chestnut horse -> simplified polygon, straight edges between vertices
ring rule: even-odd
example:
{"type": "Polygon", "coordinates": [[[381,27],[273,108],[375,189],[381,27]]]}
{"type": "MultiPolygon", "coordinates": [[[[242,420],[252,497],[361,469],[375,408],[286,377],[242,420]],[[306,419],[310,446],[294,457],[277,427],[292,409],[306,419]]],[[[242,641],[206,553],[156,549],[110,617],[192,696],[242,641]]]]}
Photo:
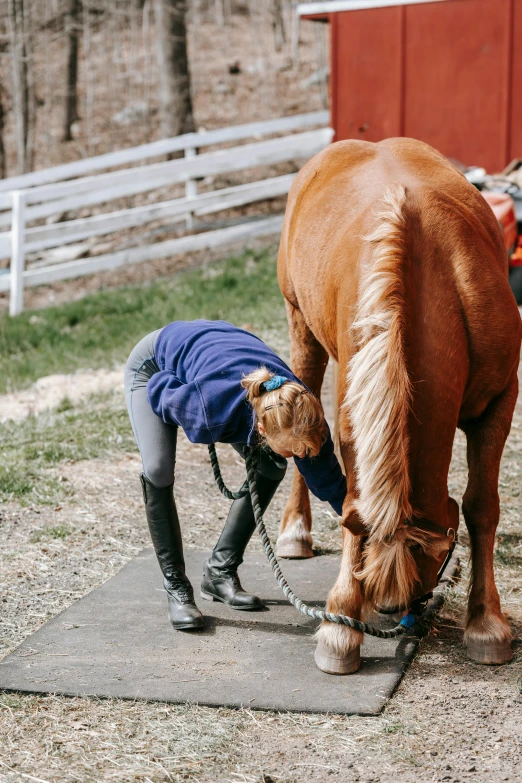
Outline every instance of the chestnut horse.
{"type": "MultiPolygon", "coordinates": [[[[464,636],[470,658],[481,663],[503,663],[511,660],[510,629],[503,615],[493,573],[494,537],[499,518],[498,476],[500,462],[518,393],[517,371],[521,340],[521,319],[509,286],[506,255],[498,223],[484,199],[444,157],[422,142],[400,138],[376,143],[345,141],[331,145],[308,162],[295,179],[289,195],[278,260],[278,277],[287,307],[293,370],[318,397],[329,356],[338,362],[339,444],[347,479],[347,494],[342,513],[343,553],[339,576],[328,597],[327,610],[359,618],[375,606],[404,606],[433,588],[458,527],[459,505],[448,495],[447,479],[456,427],[466,434],[469,478],[462,506],[471,544],[472,574],[464,636]]],[[[311,516],[308,490],[296,470],[290,498],[284,512],[278,543],[282,556],[311,556],[311,516]]],[[[326,622],[319,627],[316,663],[330,673],[348,673],[358,668],[361,632],[326,622]]]]}

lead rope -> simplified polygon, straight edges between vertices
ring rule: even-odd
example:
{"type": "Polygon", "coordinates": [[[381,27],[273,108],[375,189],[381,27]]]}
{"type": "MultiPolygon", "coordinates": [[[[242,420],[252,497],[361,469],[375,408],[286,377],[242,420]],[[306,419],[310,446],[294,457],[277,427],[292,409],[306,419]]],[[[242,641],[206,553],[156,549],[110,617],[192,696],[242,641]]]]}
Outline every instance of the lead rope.
{"type": "Polygon", "coordinates": [[[231,492],[226,486],[221,475],[219,464],[214,444],[210,444],[208,448],[212,467],[217,485],[224,496],[229,499],[239,499],[250,493],[256,526],[260,536],[264,551],[267,557],[276,579],[286,598],[295,608],[303,614],[315,619],[346,625],[365,634],[385,639],[396,638],[409,630],[420,619],[411,609],[408,614],[403,617],[398,626],[388,631],[376,628],[361,621],[347,616],[335,614],[309,606],[292,591],[281,570],[266,530],[259,501],[255,476],[257,462],[257,458],[253,449],[248,448],[245,459],[247,474],[247,480],[238,492],[231,492]]]}

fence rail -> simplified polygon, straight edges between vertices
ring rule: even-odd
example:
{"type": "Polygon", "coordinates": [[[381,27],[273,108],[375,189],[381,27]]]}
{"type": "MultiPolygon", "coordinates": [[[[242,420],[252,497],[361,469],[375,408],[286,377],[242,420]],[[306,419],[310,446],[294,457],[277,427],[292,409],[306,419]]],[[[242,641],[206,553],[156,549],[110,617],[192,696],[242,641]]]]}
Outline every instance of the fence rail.
{"type": "Polygon", "coordinates": [[[51,264],[39,261],[38,267],[26,268],[26,255],[98,236],[131,229],[165,218],[186,223],[187,229],[193,230],[193,215],[199,216],[287,194],[295,175],[291,174],[198,194],[195,179],[299,159],[308,159],[331,142],[333,131],[327,127],[198,154],[199,149],[215,144],[288,131],[298,131],[325,121],[327,117],[325,111],[178,137],[0,181],[0,227],[11,226],[0,234],[0,257],[10,257],[10,268],[0,275],[0,292],[10,291],[10,314],[15,315],[23,311],[23,288],[72,278],[186,252],[206,249],[254,237],[278,233],[282,225],[282,216],[253,220],[237,225],[78,260],[51,264]],[[27,225],[54,215],[154,190],[178,183],[185,183],[185,197],[62,222],[52,225],[27,225]],[[186,153],[183,158],[80,177],[81,173],[131,163],[182,149],[186,153]]]}
{"type": "Polygon", "coordinates": [[[263,135],[292,132],[307,127],[329,125],[329,111],[316,112],[273,119],[268,121],[251,123],[208,131],[187,134],[97,156],[5,179],[0,181],[0,192],[16,190],[70,179],[102,170],[190,149],[194,150],[202,147],[220,144],[263,135]]]}
{"type": "MultiPolygon", "coordinates": [[[[163,202],[65,222],[49,226],[40,226],[26,229],[24,246],[26,254],[118,231],[141,226],[153,221],[167,217],[180,221],[184,221],[188,210],[199,216],[287,194],[295,175],[291,174],[201,194],[163,202]]],[[[11,254],[11,232],[0,233],[0,258],[11,254]]]]}
{"type": "MultiPolygon", "coordinates": [[[[310,157],[327,144],[331,137],[330,129],[325,128],[317,130],[202,154],[188,159],[181,159],[154,164],[31,188],[26,190],[27,221],[41,219],[64,211],[68,211],[150,191],[162,187],[198,178],[232,172],[264,165],[271,165],[298,157],[310,157]]],[[[11,225],[11,211],[0,213],[0,226],[11,225]]],[[[12,195],[0,193],[0,207],[10,206],[12,195]]]]}
{"type": "MultiPolygon", "coordinates": [[[[275,235],[281,231],[284,216],[279,215],[267,219],[255,220],[235,226],[200,233],[108,254],[22,271],[21,265],[17,262],[14,268],[14,274],[10,274],[11,281],[7,280],[8,275],[0,277],[0,291],[10,290],[20,308],[20,294],[25,286],[35,286],[109,270],[128,265],[132,265],[187,252],[191,252],[213,248],[229,243],[256,237],[275,235]]],[[[16,313],[10,313],[15,315],[23,310],[19,308],[16,313]]]]}

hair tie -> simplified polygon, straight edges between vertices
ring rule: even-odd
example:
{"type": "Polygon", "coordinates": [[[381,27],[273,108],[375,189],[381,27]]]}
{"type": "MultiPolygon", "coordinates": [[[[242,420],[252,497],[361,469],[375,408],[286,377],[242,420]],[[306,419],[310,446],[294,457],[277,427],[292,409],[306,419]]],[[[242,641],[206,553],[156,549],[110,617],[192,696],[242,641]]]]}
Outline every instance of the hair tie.
{"type": "Polygon", "coordinates": [[[281,387],[288,379],[283,376],[274,375],[271,379],[267,381],[262,384],[266,391],[272,391],[281,387]]]}

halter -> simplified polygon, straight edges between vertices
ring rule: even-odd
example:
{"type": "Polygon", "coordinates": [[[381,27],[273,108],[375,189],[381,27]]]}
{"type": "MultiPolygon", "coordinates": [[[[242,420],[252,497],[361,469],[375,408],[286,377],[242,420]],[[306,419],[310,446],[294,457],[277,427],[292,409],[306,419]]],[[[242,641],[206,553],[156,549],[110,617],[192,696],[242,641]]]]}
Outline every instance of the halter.
{"type": "Polygon", "coordinates": [[[411,520],[405,520],[405,526],[419,529],[429,533],[433,533],[451,538],[451,543],[449,549],[443,562],[437,573],[436,583],[432,589],[420,597],[413,600],[405,607],[395,607],[389,608],[377,607],[377,611],[382,614],[393,614],[408,609],[416,614],[420,613],[425,607],[427,603],[433,596],[433,589],[438,586],[446,568],[452,557],[455,547],[458,542],[458,535],[454,528],[447,528],[426,518],[415,518],[415,521],[411,520]]]}

